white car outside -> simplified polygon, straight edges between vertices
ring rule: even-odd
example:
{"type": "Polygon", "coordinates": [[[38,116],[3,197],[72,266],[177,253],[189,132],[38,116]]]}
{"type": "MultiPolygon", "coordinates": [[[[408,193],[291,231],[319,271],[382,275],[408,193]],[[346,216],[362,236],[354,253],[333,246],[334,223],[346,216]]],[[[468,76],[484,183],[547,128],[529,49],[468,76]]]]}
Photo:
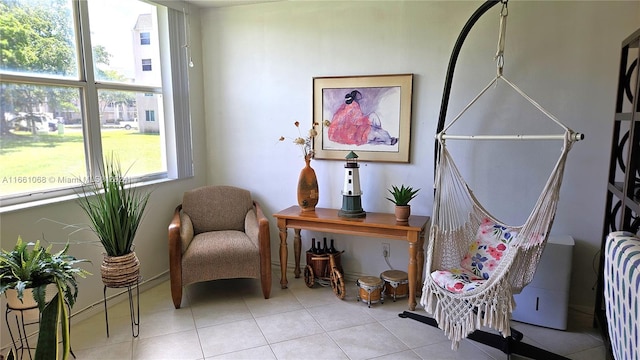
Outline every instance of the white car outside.
{"type": "Polygon", "coordinates": [[[137,120],[133,120],[131,121],[119,121],[117,126],[126,130],[136,129],[140,128],[138,126],[138,122],[137,120]]]}

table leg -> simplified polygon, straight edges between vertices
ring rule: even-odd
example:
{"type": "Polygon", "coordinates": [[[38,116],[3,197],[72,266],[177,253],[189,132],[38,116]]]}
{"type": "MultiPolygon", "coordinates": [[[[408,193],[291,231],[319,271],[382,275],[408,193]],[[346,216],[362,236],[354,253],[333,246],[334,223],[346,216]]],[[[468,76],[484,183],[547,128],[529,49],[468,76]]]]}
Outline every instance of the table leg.
{"type": "Polygon", "coordinates": [[[301,230],[299,229],[294,229],[294,251],[295,265],[294,272],[295,278],[299,278],[301,273],[300,263],[301,249],[301,234],[300,236],[301,230]]]}
{"type": "Polygon", "coordinates": [[[425,233],[423,230],[418,237],[417,247],[417,267],[416,292],[416,296],[421,297],[422,293],[423,280],[423,276],[425,260],[424,246],[425,238],[425,233]]]}
{"type": "Polygon", "coordinates": [[[288,284],[286,274],[287,260],[288,256],[287,243],[287,228],[283,225],[279,224],[280,246],[280,259],[281,275],[281,279],[280,283],[282,289],[286,289],[288,284]]]}
{"type": "Polygon", "coordinates": [[[418,247],[416,242],[409,242],[409,255],[408,278],[409,293],[408,300],[408,306],[411,311],[415,310],[417,304],[416,299],[417,268],[417,263],[416,258],[418,247]]]}

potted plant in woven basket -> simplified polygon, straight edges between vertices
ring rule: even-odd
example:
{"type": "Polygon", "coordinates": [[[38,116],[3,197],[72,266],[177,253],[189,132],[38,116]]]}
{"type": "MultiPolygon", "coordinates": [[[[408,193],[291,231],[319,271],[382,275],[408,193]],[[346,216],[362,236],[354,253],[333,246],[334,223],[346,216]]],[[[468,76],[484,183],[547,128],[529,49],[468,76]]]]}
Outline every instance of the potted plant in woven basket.
{"type": "Polygon", "coordinates": [[[96,235],[104,248],[105,252],[101,266],[101,274],[104,285],[113,288],[129,286],[136,283],[139,278],[139,261],[135,253],[133,244],[135,236],[142,219],[150,194],[131,186],[126,173],[122,171],[119,161],[113,155],[106,160],[99,181],[89,183],[83,187],[84,193],[79,199],[79,204],[90,219],[90,227],[96,235]]]}
{"type": "Polygon", "coordinates": [[[392,194],[392,198],[386,198],[395,204],[395,215],[397,223],[408,223],[408,219],[411,213],[411,209],[409,203],[412,199],[416,197],[418,192],[420,189],[415,190],[409,186],[402,185],[399,187],[392,185],[392,188],[387,190],[392,194]]]}
{"type": "Polygon", "coordinates": [[[70,352],[69,338],[70,334],[68,310],[72,308],[78,295],[76,276],[84,277],[91,274],[83,269],[77,267],[77,264],[88,261],[83,259],[77,259],[67,253],[69,247],[68,243],[60,252],[51,253],[52,246],[45,248],[41,246],[39,241],[26,243],[19,237],[13,250],[9,251],[3,249],[0,253],[0,294],[6,295],[8,309],[27,311],[39,311],[39,331],[35,359],[57,359],[59,355],[63,359],[68,359],[70,352]],[[63,342],[62,351],[58,353],[58,345],[59,341],[63,342]]]}

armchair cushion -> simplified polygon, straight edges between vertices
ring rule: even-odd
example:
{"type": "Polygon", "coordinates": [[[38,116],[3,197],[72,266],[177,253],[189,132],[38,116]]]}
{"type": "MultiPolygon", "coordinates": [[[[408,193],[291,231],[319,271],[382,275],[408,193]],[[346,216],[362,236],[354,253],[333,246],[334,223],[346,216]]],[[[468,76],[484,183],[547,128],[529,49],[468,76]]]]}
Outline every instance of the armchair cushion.
{"type": "Polygon", "coordinates": [[[183,197],[183,211],[190,217],[195,234],[212,231],[229,230],[245,231],[244,226],[244,220],[248,211],[253,208],[253,202],[249,191],[228,186],[210,186],[199,188],[186,192],[183,197]]]}
{"type": "Polygon", "coordinates": [[[244,232],[232,230],[201,233],[195,236],[190,246],[183,255],[182,262],[182,276],[184,285],[206,278],[222,279],[244,277],[251,278],[260,273],[260,263],[255,260],[259,258],[259,249],[244,232]]]}

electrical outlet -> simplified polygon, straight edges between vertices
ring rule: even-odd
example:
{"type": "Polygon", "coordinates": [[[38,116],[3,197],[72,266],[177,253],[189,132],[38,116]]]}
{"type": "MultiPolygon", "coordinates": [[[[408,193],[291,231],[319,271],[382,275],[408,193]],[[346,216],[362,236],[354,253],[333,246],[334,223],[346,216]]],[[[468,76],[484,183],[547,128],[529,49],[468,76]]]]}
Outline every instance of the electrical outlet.
{"type": "Polygon", "coordinates": [[[388,258],[390,255],[390,244],[388,243],[382,243],[382,253],[383,257],[388,258]]]}

